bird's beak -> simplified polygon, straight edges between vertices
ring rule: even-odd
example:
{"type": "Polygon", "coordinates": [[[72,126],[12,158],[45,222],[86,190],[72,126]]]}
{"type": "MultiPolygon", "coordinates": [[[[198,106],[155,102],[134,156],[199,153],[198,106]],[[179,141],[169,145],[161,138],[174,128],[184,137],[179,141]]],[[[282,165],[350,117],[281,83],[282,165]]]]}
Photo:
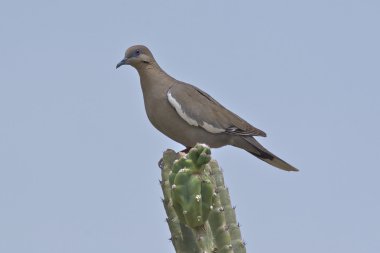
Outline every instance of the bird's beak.
{"type": "Polygon", "coordinates": [[[126,61],[128,60],[125,58],[119,62],[116,67],[116,69],[123,65],[126,65],[128,63],[126,61]]]}

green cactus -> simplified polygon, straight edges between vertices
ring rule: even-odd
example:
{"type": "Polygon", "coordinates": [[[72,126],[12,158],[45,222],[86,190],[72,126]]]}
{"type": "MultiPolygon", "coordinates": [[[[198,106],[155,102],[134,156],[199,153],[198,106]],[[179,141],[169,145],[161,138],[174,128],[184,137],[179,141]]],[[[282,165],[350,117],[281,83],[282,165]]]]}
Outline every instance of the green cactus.
{"type": "Polygon", "coordinates": [[[225,187],[223,175],[216,161],[210,161],[210,166],[213,183],[216,187],[216,193],[217,198],[215,201],[215,207],[209,218],[209,222],[216,239],[217,247],[221,250],[217,252],[226,252],[245,253],[246,251],[245,243],[242,239],[240,230],[240,226],[237,222],[236,218],[235,209],[236,208],[232,207],[229,195],[228,188],[225,187]]]}
{"type": "Polygon", "coordinates": [[[214,190],[209,176],[205,170],[205,165],[211,160],[209,147],[201,145],[197,145],[196,147],[191,149],[187,155],[174,162],[172,170],[169,176],[169,181],[171,188],[171,194],[173,201],[173,206],[180,221],[192,228],[200,227],[206,222],[213,205],[213,196],[214,190]]]}
{"type": "Polygon", "coordinates": [[[242,240],[239,226],[236,221],[235,210],[232,208],[228,192],[224,185],[223,175],[215,161],[211,161],[211,153],[209,147],[198,143],[187,155],[182,153],[178,154],[171,150],[165,152],[161,163],[162,175],[161,186],[164,194],[163,203],[168,216],[167,221],[172,235],[171,240],[177,253],[231,252],[238,253],[246,253],[245,244],[242,240]]]}

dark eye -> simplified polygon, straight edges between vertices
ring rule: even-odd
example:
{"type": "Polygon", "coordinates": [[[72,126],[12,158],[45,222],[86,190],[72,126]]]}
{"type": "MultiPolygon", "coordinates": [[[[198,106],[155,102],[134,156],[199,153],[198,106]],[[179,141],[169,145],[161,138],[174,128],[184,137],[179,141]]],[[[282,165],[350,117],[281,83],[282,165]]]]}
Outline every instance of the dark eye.
{"type": "Polygon", "coordinates": [[[138,48],[135,52],[136,56],[140,55],[140,50],[138,48]]]}

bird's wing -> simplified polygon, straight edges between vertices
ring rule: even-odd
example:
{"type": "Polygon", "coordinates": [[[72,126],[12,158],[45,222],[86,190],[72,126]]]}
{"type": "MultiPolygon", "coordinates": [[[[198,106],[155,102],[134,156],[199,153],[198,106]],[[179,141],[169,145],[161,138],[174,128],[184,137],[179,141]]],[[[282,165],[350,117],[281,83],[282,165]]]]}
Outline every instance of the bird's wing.
{"type": "Polygon", "coordinates": [[[233,135],[250,136],[266,136],[265,132],[259,129],[254,127],[244,120],[224,107],[209,95],[203,91],[192,85],[180,82],[173,85],[167,92],[167,97],[169,102],[175,109],[182,119],[183,119],[190,125],[201,127],[211,133],[225,133],[233,135]]]}

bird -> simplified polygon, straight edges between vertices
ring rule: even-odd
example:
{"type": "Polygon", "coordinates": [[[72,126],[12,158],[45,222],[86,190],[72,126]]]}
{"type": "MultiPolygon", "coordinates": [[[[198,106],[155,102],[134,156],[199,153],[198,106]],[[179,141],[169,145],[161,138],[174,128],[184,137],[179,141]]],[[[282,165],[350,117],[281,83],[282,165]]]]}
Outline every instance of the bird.
{"type": "Polygon", "coordinates": [[[287,171],[298,171],[298,169],[286,162],[269,151],[256,140],[255,137],[267,137],[265,132],[253,126],[233,112],[229,110],[204,91],[193,85],[177,80],[168,74],[159,66],[152,53],[145,45],[135,45],[128,48],[125,53],[124,58],[117,64],[116,69],[124,65],[129,65],[135,68],[139,75],[147,117],[155,128],[171,139],[185,146],[183,152],[187,152],[198,143],[203,143],[212,148],[218,148],[223,146],[230,145],[245,150],[256,157],[277,168],[287,171]]]}

